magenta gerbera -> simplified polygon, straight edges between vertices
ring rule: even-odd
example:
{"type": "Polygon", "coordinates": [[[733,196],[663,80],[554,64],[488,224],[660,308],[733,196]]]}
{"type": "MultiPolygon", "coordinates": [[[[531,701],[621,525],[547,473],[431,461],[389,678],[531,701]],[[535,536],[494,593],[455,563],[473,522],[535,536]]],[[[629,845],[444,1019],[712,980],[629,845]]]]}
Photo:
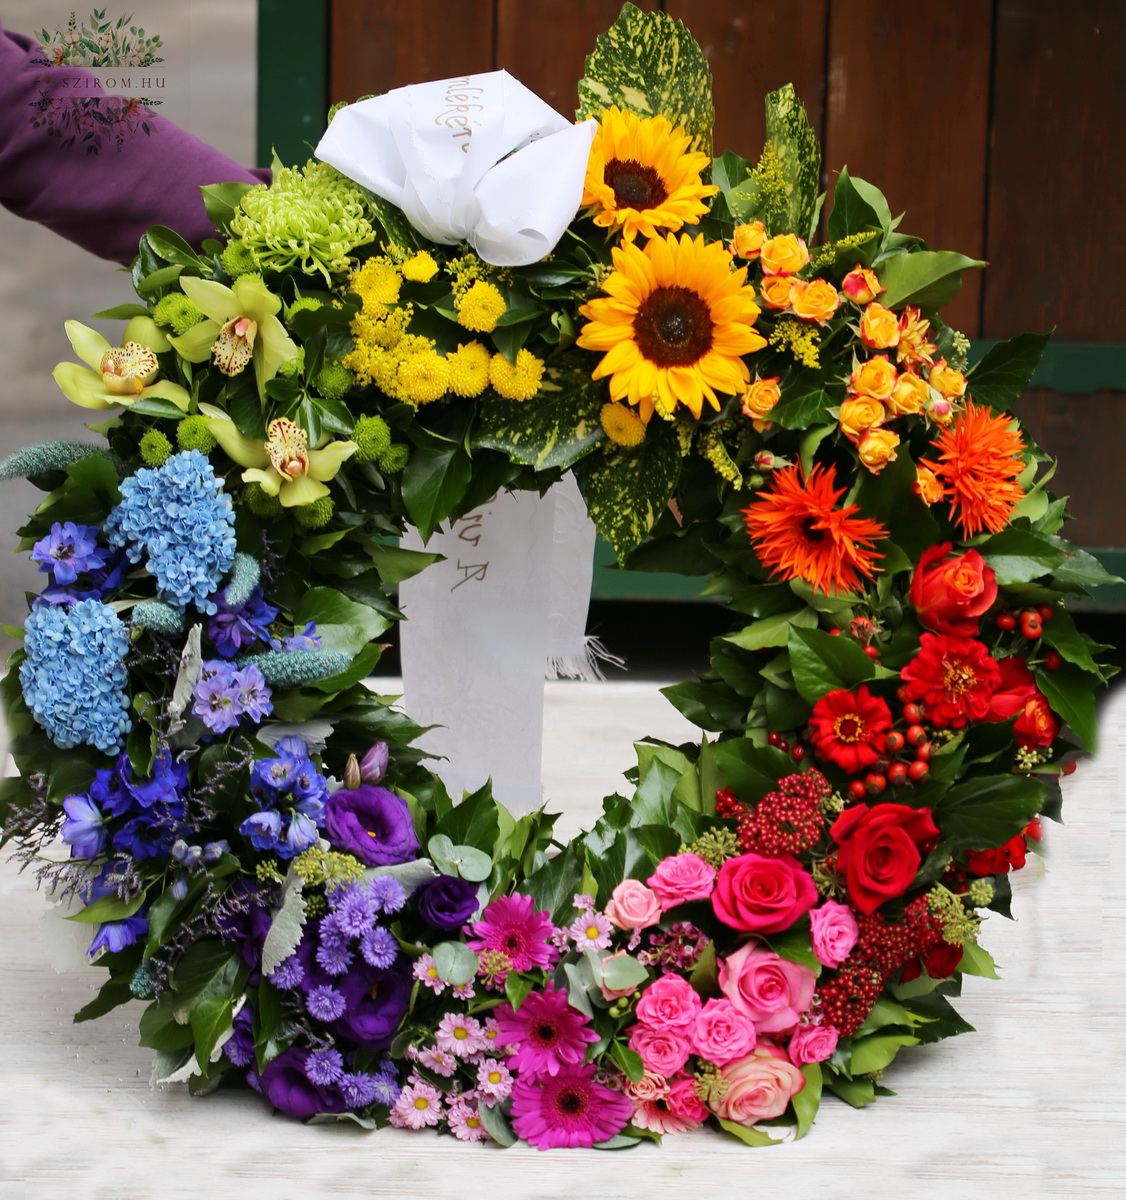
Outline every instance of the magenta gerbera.
{"type": "Polygon", "coordinates": [[[599,1041],[599,1034],[586,1024],[586,1017],[569,1005],[567,992],[556,990],[550,982],[542,992],[531,992],[516,1012],[507,1003],[497,1008],[495,1015],[504,1044],[516,1044],[517,1048],[508,1061],[509,1067],[520,1074],[541,1075],[556,1075],[561,1069],[583,1063],[586,1044],[599,1041]]]}
{"type": "Polygon", "coordinates": [[[594,1081],[594,1067],[588,1064],[568,1068],[555,1075],[534,1079],[518,1078],[513,1086],[511,1111],[513,1130],[524,1140],[542,1150],[564,1147],[589,1148],[618,1134],[629,1121],[633,1112],[633,1105],[628,1097],[594,1081]]]}
{"type": "Polygon", "coordinates": [[[557,954],[551,942],[556,930],[547,911],[535,912],[535,901],[529,896],[517,893],[510,896],[500,896],[486,907],[480,918],[468,927],[468,945],[479,955],[487,951],[499,952],[509,960],[509,970],[524,971],[536,966],[543,967],[550,966],[557,954]]]}

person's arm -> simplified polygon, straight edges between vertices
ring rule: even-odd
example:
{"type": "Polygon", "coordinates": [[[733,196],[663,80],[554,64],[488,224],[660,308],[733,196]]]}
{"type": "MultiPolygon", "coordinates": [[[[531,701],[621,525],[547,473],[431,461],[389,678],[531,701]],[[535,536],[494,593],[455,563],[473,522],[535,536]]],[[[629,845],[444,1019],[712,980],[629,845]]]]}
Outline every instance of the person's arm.
{"type": "MultiPolygon", "coordinates": [[[[195,246],[216,232],[207,218],[199,189],[201,185],[228,181],[254,183],[269,181],[269,171],[247,169],[161,116],[149,117],[149,134],[139,128],[124,132],[119,149],[111,137],[94,156],[79,141],[64,149],[59,136],[51,136],[45,123],[34,126],[39,101],[100,94],[61,86],[61,79],[87,75],[80,68],[44,66],[35,62],[44,53],[32,38],[0,29],[0,203],[17,215],[44,225],[100,257],[126,264],[135,256],[139,238],[151,224],[168,225],[195,246]]],[[[114,104],[123,98],[104,98],[114,104]]]]}

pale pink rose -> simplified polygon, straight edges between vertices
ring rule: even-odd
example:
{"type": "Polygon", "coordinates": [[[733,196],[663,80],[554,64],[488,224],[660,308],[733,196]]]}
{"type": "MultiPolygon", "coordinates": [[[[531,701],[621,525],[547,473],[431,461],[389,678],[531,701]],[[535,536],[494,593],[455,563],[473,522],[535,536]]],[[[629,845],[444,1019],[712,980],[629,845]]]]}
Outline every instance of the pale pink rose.
{"type": "Polygon", "coordinates": [[[675,1075],[687,1062],[690,1052],[689,1042],[684,1036],[673,1031],[656,1029],[638,1022],[631,1029],[629,1035],[629,1046],[639,1055],[646,1070],[654,1072],[667,1078],[675,1075]]]}
{"type": "Polygon", "coordinates": [[[660,903],[655,893],[643,883],[635,879],[625,879],[612,890],[611,898],[604,911],[611,923],[623,930],[635,930],[645,928],[659,922],[662,912],[660,903]]]}
{"type": "Polygon", "coordinates": [[[639,1021],[652,1027],[676,1032],[687,1037],[695,1026],[697,1017],[701,1010],[700,998],[690,984],[679,975],[669,973],[658,978],[645,990],[636,1006],[636,1016],[639,1021]]]}
{"type": "Polygon", "coordinates": [[[728,1089],[721,1100],[713,1104],[713,1110],[719,1117],[744,1125],[781,1116],[789,1102],[805,1085],[804,1076],[786,1057],[783,1051],[774,1046],[760,1045],[749,1055],[722,1068],[721,1077],[728,1082],[728,1089]]]}
{"type": "Polygon", "coordinates": [[[813,951],[819,962],[828,967],[837,967],[846,959],[858,940],[859,932],[855,917],[847,906],[832,900],[828,900],[810,912],[812,943],[813,951]]]}
{"type": "Polygon", "coordinates": [[[636,1102],[643,1102],[659,1100],[665,1098],[668,1094],[670,1085],[667,1078],[646,1069],[640,1081],[626,1081],[622,1089],[636,1102]]]}
{"type": "Polygon", "coordinates": [[[695,1079],[690,1076],[682,1076],[672,1082],[667,1099],[668,1105],[676,1116],[697,1126],[701,1124],[707,1119],[708,1111],[695,1088],[695,1079]]]}
{"type": "MultiPolygon", "coordinates": [[[[603,983],[599,984],[603,999],[612,1002],[624,996],[632,994],[636,989],[635,985],[619,989],[609,988],[603,983]]],[[[603,968],[610,960],[629,956],[627,950],[621,949],[603,959],[603,968]]]]}
{"type": "Polygon", "coordinates": [[[816,1025],[799,1025],[791,1038],[788,1049],[790,1060],[796,1065],[825,1061],[832,1055],[837,1045],[839,1035],[836,1028],[828,1024],[816,1025]]]}
{"type": "Polygon", "coordinates": [[[663,911],[688,902],[708,899],[713,891],[717,870],[696,854],[686,852],[664,859],[646,882],[659,898],[663,911]]]}
{"type": "Polygon", "coordinates": [[[719,1066],[745,1056],[755,1047],[757,1036],[754,1024],[751,1019],[737,1009],[728,998],[711,998],[703,1007],[697,1019],[693,1036],[693,1053],[719,1066]]]}
{"type": "Polygon", "coordinates": [[[793,1028],[810,1005],[815,985],[815,976],[811,968],[782,958],[755,940],[751,940],[719,963],[719,982],[721,990],[737,1009],[752,1020],[758,1034],[785,1031],[793,1028]]]}

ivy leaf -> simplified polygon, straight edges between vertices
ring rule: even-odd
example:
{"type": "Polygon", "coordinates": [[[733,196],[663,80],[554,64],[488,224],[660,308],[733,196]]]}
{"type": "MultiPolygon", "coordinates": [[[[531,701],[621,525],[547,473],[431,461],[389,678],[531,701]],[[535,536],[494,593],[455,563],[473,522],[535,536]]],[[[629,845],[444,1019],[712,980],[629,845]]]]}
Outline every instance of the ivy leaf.
{"type": "Polygon", "coordinates": [[[1072,730],[1085,749],[1093,752],[1097,744],[1097,721],[1093,679],[1089,673],[1066,661],[1059,670],[1050,672],[1039,668],[1035,671],[1037,685],[1046,697],[1051,707],[1072,730]]]}
{"type": "Polygon", "coordinates": [[[842,397],[830,395],[814,376],[802,376],[797,379],[794,384],[786,388],[777,404],[771,411],[770,419],[786,429],[805,429],[824,421],[827,408],[839,403],[842,397]]]}
{"type": "Polygon", "coordinates": [[[997,411],[1007,411],[1029,385],[1050,339],[1050,334],[1022,333],[991,348],[967,374],[968,386],[977,402],[997,411]]]}
{"type": "Polygon", "coordinates": [[[1000,585],[1024,583],[1053,572],[1064,562],[1064,553],[1043,535],[1009,526],[986,540],[977,547],[984,560],[996,573],[996,582],[1000,585]]]}
{"type": "Polygon", "coordinates": [[[945,836],[953,839],[954,847],[960,849],[978,850],[1002,846],[1023,829],[1041,809],[1045,792],[1040,782],[1027,775],[1006,774],[974,778],[950,788],[936,805],[935,819],[945,836]]]}
{"type": "Polygon", "coordinates": [[[797,1120],[795,1140],[803,1138],[809,1131],[819,1109],[823,1083],[820,1063],[809,1063],[799,1068],[806,1081],[804,1086],[791,1100],[797,1120]]]}
{"type": "Polygon", "coordinates": [[[790,660],[795,686],[800,696],[813,705],[830,691],[842,689],[851,691],[859,684],[876,677],[877,665],[864,652],[861,646],[850,638],[833,636],[820,630],[791,627],[789,634],[790,660]]]}
{"type": "Polygon", "coordinates": [[[666,508],[675,488],[680,471],[681,459],[674,437],[661,431],[655,436],[650,435],[637,449],[620,448],[614,453],[596,456],[593,465],[578,481],[588,512],[599,533],[612,547],[619,561],[623,561],[630,550],[640,543],[666,508]]]}
{"type": "Polygon", "coordinates": [[[846,166],[842,168],[834,193],[833,209],[827,221],[826,230],[830,241],[836,241],[849,236],[871,230],[890,231],[892,218],[886,199],[877,188],[863,180],[851,177],[846,166]]]}
{"type": "Polygon", "coordinates": [[[387,618],[366,604],[351,599],[335,589],[326,587],[311,589],[302,596],[295,612],[295,623],[300,627],[313,620],[322,639],[322,649],[342,651],[354,656],[389,627],[391,623],[387,618]]]}
{"type": "Polygon", "coordinates": [[[402,493],[403,501],[412,522],[418,529],[424,541],[429,538],[439,523],[447,517],[464,495],[472,474],[472,462],[461,444],[447,443],[439,445],[415,448],[402,474],[402,493]]]}

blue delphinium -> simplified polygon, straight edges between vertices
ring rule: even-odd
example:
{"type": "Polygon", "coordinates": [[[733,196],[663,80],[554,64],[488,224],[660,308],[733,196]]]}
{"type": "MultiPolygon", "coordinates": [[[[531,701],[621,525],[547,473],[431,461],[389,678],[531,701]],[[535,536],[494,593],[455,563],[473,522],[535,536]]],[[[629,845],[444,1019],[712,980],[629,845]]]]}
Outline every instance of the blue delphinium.
{"type": "Polygon", "coordinates": [[[68,521],[63,523],[54,523],[49,534],[34,545],[30,558],[39,564],[39,570],[52,574],[55,583],[59,585],[73,584],[80,573],[89,572],[105,565],[106,552],[97,546],[98,527],[81,525],[68,521]]]}
{"type": "Polygon", "coordinates": [[[227,601],[225,592],[221,591],[211,598],[216,608],[208,624],[208,635],[220,656],[225,659],[233,659],[240,651],[255,644],[258,640],[269,641],[268,627],[278,615],[278,609],[264,601],[262,586],[255,586],[244,604],[231,606],[227,601]]]}
{"type": "Polygon", "coordinates": [[[111,546],[125,546],[132,563],[144,561],[156,580],[160,596],[182,612],[193,602],[203,613],[212,614],[218,609],[213,595],[235,556],[234,516],[232,504],[206,457],[196,449],[171,455],[159,468],[142,468],[121,483],[121,502],[112,510],[105,527],[111,546]]]}
{"type": "Polygon", "coordinates": [[[104,826],[104,815],[88,794],[77,794],[64,799],[63,806],[66,817],[60,830],[61,839],[71,846],[72,857],[94,859],[104,850],[106,843],[106,832],[104,826]]]}
{"type": "Polygon", "coordinates": [[[275,758],[258,760],[251,767],[251,793],[262,810],[248,817],[240,827],[240,832],[249,838],[256,849],[275,852],[281,859],[291,859],[316,843],[324,821],[325,800],[329,794],[327,782],[308,757],[307,746],[300,738],[288,736],[277,741],[275,758]]]}
{"type": "Polygon", "coordinates": [[[68,749],[84,742],[111,754],[117,751],[133,726],[128,714],[127,675],[123,660],[129,648],[128,630],[113,609],[92,598],[67,606],[35,603],[26,621],[24,645],[27,655],[19,670],[25,700],[32,714],[56,745],[68,749]]]}
{"type": "Polygon", "coordinates": [[[259,722],[272,711],[271,693],[259,668],[251,663],[240,668],[222,659],[205,660],[193,693],[193,711],[213,733],[224,733],[236,727],[243,716],[248,716],[254,722],[259,722]]]}

